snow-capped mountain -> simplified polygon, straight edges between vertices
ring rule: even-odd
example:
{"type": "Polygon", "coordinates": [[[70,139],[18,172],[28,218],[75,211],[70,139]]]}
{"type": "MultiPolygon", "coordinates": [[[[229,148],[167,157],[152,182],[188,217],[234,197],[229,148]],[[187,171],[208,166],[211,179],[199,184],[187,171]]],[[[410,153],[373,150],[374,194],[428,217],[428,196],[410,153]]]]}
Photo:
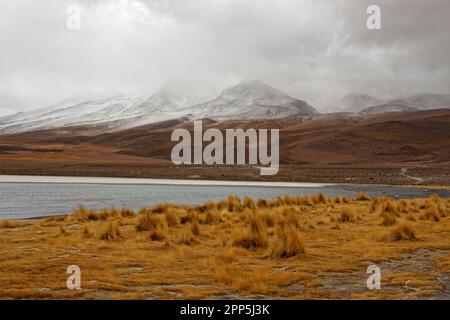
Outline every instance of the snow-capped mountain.
{"type": "Polygon", "coordinates": [[[426,110],[444,108],[450,108],[450,95],[446,94],[435,94],[426,93],[422,94],[418,94],[406,98],[396,99],[388,102],[394,104],[399,104],[412,107],[418,108],[422,110],[426,110]]]}
{"type": "Polygon", "coordinates": [[[126,118],[135,114],[133,107],[142,103],[149,97],[142,93],[134,93],[132,94],[123,94],[105,98],[90,100],[90,98],[80,99],[67,99],[49,107],[36,110],[26,113],[22,112],[5,118],[0,118],[0,133],[12,133],[69,126],[98,124],[103,122],[126,118]]]}
{"type": "Polygon", "coordinates": [[[179,90],[179,86],[166,85],[155,93],[151,94],[141,91],[128,94],[121,94],[93,100],[90,95],[84,99],[80,97],[67,99],[49,107],[43,108],[26,113],[20,112],[0,119],[0,133],[12,133],[69,126],[83,126],[103,124],[111,124],[107,127],[113,131],[135,126],[172,119],[185,115],[180,110],[192,104],[196,104],[208,100],[203,95],[188,94],[179,90]]]}
{"type": "Polygon", "coordinates": [[[350,112],[355,113],[360,112],[368,107],[374,106],[382,104],[383,101],[377,98],[370,96],[366,94],[349,94],[330,104],[326,108],[326,112],[350,112]]]}
{"type": "Polygon", "coordinates": [[[180,118],[196,119],[205,118],[224,120],[240,120],[277,119],[287,117],[298,117],[319,114],[315,109],[302,100],[295,99],[272,87],[260,81],[252,81],[234,86],[227,89],[214,99],[211,91],[194,89],[178,83],[166,85],[152,95],[142,91],[129,94],[119,94],[98,99],[90,97],[72,99],[67,99],[55,105],[25,113],[21,112],[0,119],[0,134],[14,133],[71,126],[79,126],[102,125],[109,131],[114,131],[162,121],[180,118]]]}
{"type": "Polygon", "coordinates": [[[316,110],[304,101],[293,98],[261,81],[252,81],[233,86],[225,90],[216,98],[210,101],[189,108],[189,112],[193,114],[196,118],[209,118],[217,120],[249,120],[272,119],[277,119],[289,117],[296,117],[309,116],[319,114],[316,110]]]}

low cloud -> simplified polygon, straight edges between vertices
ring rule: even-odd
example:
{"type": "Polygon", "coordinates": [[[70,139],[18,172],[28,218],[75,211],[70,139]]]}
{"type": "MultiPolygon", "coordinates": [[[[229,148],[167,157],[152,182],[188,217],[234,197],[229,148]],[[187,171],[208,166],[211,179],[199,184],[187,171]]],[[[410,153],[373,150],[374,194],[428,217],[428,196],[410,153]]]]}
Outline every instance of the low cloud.
{"type": "Polygon", "coordinates": [[[450,93],[450,67],[448,61],[450,54],[450,3],[446,0],[394,0],[373,1],[253,0],[141,0],[67,1],[53,0],[39,1],[25,0],[21,1],[1,1],[0,9],[0,114],[20,110],[27,110],[51,104],[82,90],[112,90],[129,91],[143,89],[151,91],[174,79],[182,79],[199,83],[217,90],[243,80],[260,79],[318,107],[351,92],[362,92],[382,97],[393,97],[425,92],[450,93]],[[366,9],[369,4],[378,4],[382,11],[382,30],[369,31],[366,27],[366,9]],[[77,31],[66,29],[67,5],[79,5],[81,9],[81,29],[77,31]]]}

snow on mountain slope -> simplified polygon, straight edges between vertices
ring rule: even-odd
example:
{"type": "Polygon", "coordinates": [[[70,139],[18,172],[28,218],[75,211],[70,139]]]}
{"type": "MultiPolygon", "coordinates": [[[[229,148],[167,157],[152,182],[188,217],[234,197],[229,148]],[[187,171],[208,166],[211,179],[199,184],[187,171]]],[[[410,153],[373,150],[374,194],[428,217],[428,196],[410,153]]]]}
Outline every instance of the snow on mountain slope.
{"type": "Polygon", "coordinates": [[[426,93],[422,94],[418,94],[406,98],[396,99],[388,102],[393,103],[406,105],[412,107],[418,108],[422,110],[426,110],[444,108],[450,108],[450,95],[440,94],[435,94],[426,93]]]}
{"type": "Polygon", "coordinates": [[[247,120],[270,119],[276,119],[295,116],[308,116],[318,114],[318,112],[304,101],[292,98],[281,91],[270,86],[260,81],[252,81],[234,86],[224,90],[217,98],[202,104],[194,106],[189,108],[189,112],[193,114],[195,118],[209,118],[219,120],[247,120]]]}
{"type": "Polygon", "coordinates": [[[419,111],[419,109],[418,108],[397,104],[388,103],[382,105],[369,107],[360,112],[360,114],[371,115],[386,113],[395,112],[410,112],[419,111]]]}
{"type": "Polygon", "coordinates": [[[50,107],[0,118],[0,134],[16,133],[35,130],[48,129],[71,126],[87,126],[96,125],[110,131],[115,131],[168,120],[180,118],[194,119],[207,118],[227,120],[240,120],[277,119],[287,117],[293,117],[308,116],[318,114],[316,110],[302,100],[295,99],[274,88],[260,81],[253,81],[231,87],[225,90],[214,100],[212,91],[201,89],[195,89],[187,85],[173,84],[168,84],[153,94],[142,92],[127,94],[120,94],[99,99],[86,98],[68,99],[50,107]]]}
{"type": "Polygon", "coordinates": [[[326,108],[326,112],[351,112],[356,113],[361,111],[368,107],[382,104],[382,100],[365,94],[349,94],[330,104],[326,108]]]}
{"type": "Polygon", "coordinates": [[[133,114],[132,107],[145,101],[147,97],[144,93],[135,93],[131,94],[126,94],[95,100],[89,100],[89,97],[84,101],[68,99],[47,108],[40,109],[27,113],[22,113],[18,114],[14,117],[0,119],[0,133],[14,133],[33,130],[54,128],[72,125],[87,125],[120,119],[130,116],[129,114],[133,114]]]}
{"type": "Polygon", "coordinates": [[[129,94],[122,94],[99,99],[80,98],[76,99],[67,99],[55,105],[25,113],[21,112],[11,116],[0,118],[0,133],[15,133],[43,129],[48,129],[69,126],[80,126],[110,123],[109,130],[117,130],[176,118],[185,114],[179,111],[193,104],[197,104],[210,98],[180,90],[180,86],[166,85],[152,95],[142,91],[129,94]]]}

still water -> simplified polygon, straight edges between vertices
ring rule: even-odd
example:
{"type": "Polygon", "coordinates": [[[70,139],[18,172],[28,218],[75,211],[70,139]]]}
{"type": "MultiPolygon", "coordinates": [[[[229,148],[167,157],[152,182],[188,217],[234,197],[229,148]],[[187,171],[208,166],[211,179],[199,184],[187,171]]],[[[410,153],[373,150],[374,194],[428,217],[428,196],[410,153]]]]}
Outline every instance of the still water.
{"type": "Polygon", "coordinates": [[[365,192],[371,196],[383,195],[398,198],[425,197],[435,193],[443,197],[450,197],[450,190],[434,190],[418,188],[408,188],[389,186],[297,183],[277,183],[231,182],[188,180],[132,179],[109,178],[53,177],[0,176],[0,219],[14,219],[33,218],[68,213],[81,204],[90,209],[96,209],[116,207],[126,207],[134,209],[159,203],[165,202],[185,204],[200,204],[210,200],[218,200],[229,195],[249,196],[255,199],[264,198],[271,199],[284,195],[296,196],[313,194],[321,192],[329,196],[343,195],[352,196],[361,191],[365,192]]]}

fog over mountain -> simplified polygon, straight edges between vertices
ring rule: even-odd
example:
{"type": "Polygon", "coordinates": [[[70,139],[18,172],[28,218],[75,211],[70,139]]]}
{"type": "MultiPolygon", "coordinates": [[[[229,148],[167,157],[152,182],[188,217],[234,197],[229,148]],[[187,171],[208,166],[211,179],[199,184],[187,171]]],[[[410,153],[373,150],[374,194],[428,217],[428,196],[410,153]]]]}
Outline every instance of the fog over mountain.
{"type": "Polygon", "coordinates": [[[293,98],[261,81],[250,81],[233,86],[222,91],[219,96],[212,98],[211,92],[188,90],[186,86],[171,83],[164,86],[154,93],[140,92],[116,95],[104,98],[94,99],[92,95],[88,95],[84,100],[80,97],[76,99],[66,99],[59,103],[48,107],[29,112],[20,112],[16,114],[0,118],[0,133],[4,134],[71,126],[107,125],[108,130],[113,131],[184,117],[194,119],[210,118],[220,120],[250,120],[290,118],[309,116],[319,113],[305,101],[293,98]]]}
{"type": "Polygon", "coordinates": [[[370,96],[366,94],[349,94],[332,103],[325,108],[325,112],[359,112],[366,108],[372,106],[380,105],[383,101],[380,99],[370,96]]]}
{"type": "Polygon", "coordinates": [[[304,100],[320,111],[332,102],[350,93],[363,93],[386,101],[423,93],[450,94],[450,21],[450,3],[446,0],[381,0],[376,2],[381,7],[382,30],[368,30],[366,26],[366,8],[374,2],[367,0],[332,1],[322,0],[212,1],[208,0],[107,0],[97,1],[75,0],[69,2],[56,0],[38,1],[0,1],[0,115],[32,110],[51,105],[81,91],[156,92],[165,83],[173,79],[185,79],[189,82],[202,83],[204,88],[218,93],[223,89],[244,81],[259,79],[281,90],[290,96],[304,100]],[[80,29],[72,30],[66,28],[68,5],[78,5],[81,13],[80,29]]]}

